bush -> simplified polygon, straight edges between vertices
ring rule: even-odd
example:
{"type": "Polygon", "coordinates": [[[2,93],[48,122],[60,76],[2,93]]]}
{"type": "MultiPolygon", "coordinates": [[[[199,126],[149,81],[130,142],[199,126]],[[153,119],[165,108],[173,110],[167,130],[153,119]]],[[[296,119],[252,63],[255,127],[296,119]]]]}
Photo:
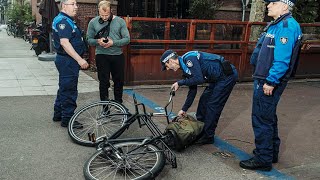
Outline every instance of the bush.
{"type": "Polygon", "coordinates": [[[11,5],[7,10],[7,14],[6,12],[8,18],[12,23],[23,22],[31,22],[35,19],[32,17],[32,13],[31,6],[32,5],[28,4],[21,5],[15,4],[11,5]]]}
{"type": "Polygon", "coordinates": [[[298,0],[293,10],[293,15],[298,22],[301,23],[314,23],[317,18],[318,18],[318,14],[317,14],[319,10],[320,1],[316,0],[298,0]]]}

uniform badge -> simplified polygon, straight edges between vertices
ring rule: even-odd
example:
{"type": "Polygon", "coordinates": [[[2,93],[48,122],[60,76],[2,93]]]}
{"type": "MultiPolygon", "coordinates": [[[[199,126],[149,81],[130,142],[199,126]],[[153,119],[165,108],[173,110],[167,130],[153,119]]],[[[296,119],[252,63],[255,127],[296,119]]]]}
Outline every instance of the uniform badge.
{"type": "Polygon", "coordinates": [[[280,37],[280,41],[282,44],[286,44],[288,42],[288,38],[286,37],[280,37]]]}
{"type": "Polygon", "coordinates": [[[62,30],[65,29],[65,24],[59,24],[59,28],[62,30]]]}
{"type": "Polygon", "coordinates": [[[188,68],[189,67],[192,67],[193,65],[192,61],[190,60],[188,60],[186,64],[188,68]]]}

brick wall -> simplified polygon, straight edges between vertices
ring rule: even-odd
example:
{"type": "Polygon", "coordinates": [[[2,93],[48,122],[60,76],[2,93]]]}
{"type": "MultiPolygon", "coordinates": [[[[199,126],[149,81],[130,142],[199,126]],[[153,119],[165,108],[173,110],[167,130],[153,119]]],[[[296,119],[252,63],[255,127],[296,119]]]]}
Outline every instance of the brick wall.
{"type": "Polygon", "coordinates": [[[78,25],[79,23],[80,28],[86,31],[87,27],[86,17],[94,17],[96,16],[98,12],[97,10],[97,6],[96,4],[86,3],[79,3],[78,6],[77,18],[76,19],[78,25]]]}
{"type": "MultiPolygon", "coordinates": [[[[79,23],[80,28],[86,31],[88,23],[87,19],[89,18],[87,17],[94,17],[98,15],[98,11],[97,4],[95,3],[78,3],[78,10],[76,19],[77,23],[78,25],[79,23]]],[[[112,10],[113,14],[117,14],[117,9],[116,5],[112,5],[112,10]]]]}
{"type": "MultiPolygon", "coordinates": [[[[216,13],[215,15],[215,19],[224,20],[234,20],[241,21],[242,19],[242,2],[240,1],[228,0],[224,0],[222,5],[216,13]]],[[[245,21],[247,21],[249,20],[250,10],[249,8],[246,8],[245,15],[245,21]]]]}

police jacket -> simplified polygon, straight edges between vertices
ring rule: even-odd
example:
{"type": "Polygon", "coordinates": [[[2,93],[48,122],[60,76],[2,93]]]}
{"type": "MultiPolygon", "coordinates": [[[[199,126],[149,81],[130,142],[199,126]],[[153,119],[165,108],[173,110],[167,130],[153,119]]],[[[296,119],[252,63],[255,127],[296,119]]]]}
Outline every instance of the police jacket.
{"type": "Polygon", "coordinates": [[[63,48],[60,43],[60,38],[65,38],[69,39],[70,42],[75,51],[80,55],[84,54],[85,49],[85,45],[81,35],[81,32],[77,26],[72,18],[66,14],[62,12],[60,12],[54,19],[52,25],[53,32],[53,36],[54,44],[53,42],[54,47],[57,52],[57,54],[63,55],[67,55],[67,54],[63,48]]]}
{"type": "Polygon", "coordinates": [[[277,19],[269,24],[265,29],[265,32],[261,34],[260,38],[255,49],[254,50],[250,60],[250,63],[255,67],[254,69],[253,78],[258,79],[266,80],[267,84],[274,86],[278,84],[282,81],[288,81],[288,80],[297,66],[300,51],[301,39],[302,35],[300,27],[296,20],[292,16],[290,12],[281,16],[277,19]]]}
{"type": "MultiPolygon", "coordinates": [[[[225,61],[223,56],[218,55],[204,52],[196,51],[190,51],[183,55],[178,57],[179,63],[182,71],[185,78],[178,81],[178,85],[180,86],[184,85],[189,86],[189,90],[186,101],[182,108],[183,111],[187,111],[192,104],[196,95],[197,91],[197,86],[206,82],[214,82],[219,80],[225,77],[225,75],[222,68],[221,63],[225,61]]],[[[233,71],[236,71],[233,65],[233,71]]]]}

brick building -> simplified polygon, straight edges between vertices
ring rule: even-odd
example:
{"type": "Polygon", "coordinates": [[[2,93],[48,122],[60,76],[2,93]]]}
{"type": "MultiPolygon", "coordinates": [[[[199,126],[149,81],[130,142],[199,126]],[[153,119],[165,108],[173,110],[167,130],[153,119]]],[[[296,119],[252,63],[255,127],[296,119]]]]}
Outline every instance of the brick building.
{"type": "MultiPolygon", "coordinates": [[[[143,17],[172,18],[188,18],[188,9],[190,4],[190,0],[111,0],[113,13],[120,16],[143,17]]],[[[241,0],[237,1],[231,0],[224,0],[223,5],[216,13],[215,19],[226,20],[238,20],[240,21],[244,18],[245,21],[247,21],[251,10],[247,6],[244,10],[243,5],[241,0]]],[[[88,18],[85,17],[93,17],[97,15],[97,5],[100,0],[77,0],[78,6],[78,14],[76,19],[78,23],[82,29],[86,29],[88,18]]],[[[41,22],[41,16],[38,12],[38,6],[41,0],[31,0],[32,8],[32,12],[34,16],[36,16],[37,23],[41,22]]],[[[55,1],[59,4],[58,0],[55,1]]],[[[246,0],[243,1],[247,2],[246,0]]]]}

